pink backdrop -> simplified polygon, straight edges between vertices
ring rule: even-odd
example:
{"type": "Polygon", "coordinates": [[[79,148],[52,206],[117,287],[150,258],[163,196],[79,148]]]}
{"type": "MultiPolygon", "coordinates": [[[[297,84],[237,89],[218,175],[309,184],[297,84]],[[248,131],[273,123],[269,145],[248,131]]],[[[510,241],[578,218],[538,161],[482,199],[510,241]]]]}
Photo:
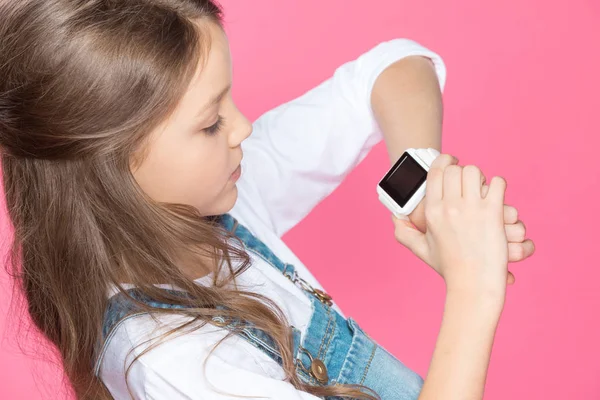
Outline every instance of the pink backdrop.
{"type": "MultiPolygon", "coordinates": [[[[508,180],[507,202],[516,206],[538,248],[534,258],[512,266],[518,282],[511,288],[495,344],[488,380],[486,399],[600,399],[600,325],[595,318],[600,309],[600,277],[597,246],[593,242],[600,222],[597,204],[600,170],[596,157],[597,135],[593,124],[597,118],[600,60],[597,43],[600,36],[600,7],[596,0],[561,2],[510,0],[488,3],[476,0],[440,1],[372,0],[368,2],[339,0],[224,0],[235,66],[235,97],[242,110],[253,119],[266,110],[296,96],[330,76],[334,68],[381,41],[396,37],[410,37],[443,55],[449,72],[445,95],[444,151],[458,156],[462,163],[478,164],[487,176],[502,175],[508,180]]],[[[380,205],[372,188],[388,165],[384,144],[379,144],[334,194],[320,204],[309,217],[284,237],[348,314],[358,320],[380,342],[412,368],[425,375],[435,341],[443,308],[444,288],[440,278],[395,241],[389,213],[380,205]],[[346,252],[349,243],[354,252],[346,252]]],[[[20,355],[5,315],[8,299],[5,281],[0,292],[0,327],[4,336],[0,349],[0,398],[13,399],[64,398],[55,392],[61,376],[53,368],[20,355]]]]}

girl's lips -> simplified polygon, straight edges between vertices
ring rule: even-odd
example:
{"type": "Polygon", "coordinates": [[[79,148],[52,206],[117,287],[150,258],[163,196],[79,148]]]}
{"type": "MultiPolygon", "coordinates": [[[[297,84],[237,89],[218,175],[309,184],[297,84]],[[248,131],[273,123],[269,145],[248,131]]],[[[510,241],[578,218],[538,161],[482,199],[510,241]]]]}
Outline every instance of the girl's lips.
{"type": "Polygon", "coordinates": [[[230,178],[231,180],[236,181],[241,175],[241,164],[240,164],[237,169],[233,172],[230,178]]]}

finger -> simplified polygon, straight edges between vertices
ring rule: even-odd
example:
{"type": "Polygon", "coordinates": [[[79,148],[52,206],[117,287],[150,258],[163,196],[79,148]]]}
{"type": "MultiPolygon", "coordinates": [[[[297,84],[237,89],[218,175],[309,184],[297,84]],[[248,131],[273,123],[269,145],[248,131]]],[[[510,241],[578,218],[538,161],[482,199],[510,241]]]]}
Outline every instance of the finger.
{"type": "Polygon", "coordinates": [[[515,282],[515,275],[510,272],[508,272],[507,280],[507,284],[510,285],[514,284],[515,282]]]}
{"type": "Polygon", "coordinates": [[[491,181],[489,186],[489,191],[486,197],[489,201],[494,203],[494,204],[499,206],[504,204],[505,194],[507,186],[506,180],[499,176],[494,176],[491,181]]]}
{"type": "Polygon", "coordinates": [[[532,240],[528,239],[521,243],[508,243],[508,252],[509,250],[508,258],[509,262],[518,262],[532,256],[535,252],[535,246],[532,240]]]}
{"type": "Polygon", "coordinates": [[[455,165],[458,164],[458,159],[455,157],[449,154],[442,154],[438,156],[437,156],[431,164],[430,166],[430,170],[433,169],[437,168],[443,170],[447,167],[451,165],[455,165]]]}
{"type": "Polygon", "coordinates": [[[505,229],[507,240],[508,242],[517,243],[521,243],[525,241],[526,237],[526,228],[522,221],[518,221],[517,223],[511,224],[505,224],[505,229]]]}
{"type": "MultiPolygon", "coordinates": [[[[504,205],[504,223],[507,224],[513,224],[517,222],[518,220],[518,211],[515,207],[508,205],[504,205]]],[[[482,198],[486,197],[489,190],[489,186],[487,185],[483,185],[481,189],[481,194],[482,198]]]]}
{"type": "Polygon", "coordinates": [[[426,209],[430,209],[433,203],[441,200],[443,192],[443,169],[437,168],[433,168],[428,171],[426,182],[425,195],[425,203],[426,209]]]}
{"type": "Polygon", "coordinates": [[[481,198],[481,187],[483,179],[482,180],[483,175],[478,167],[472,165],[468,165],[463,167],[462,172],[462,196],[466,198],[481,198]]]}
{"type": "Polygon", "coordinates": [[[413,226],[413,225],[409,220],[399,219],[392,215],[392,219],[395,226],[395,236],[396,240],[407,248],[416,255],[416,256],[425,261],[427,252],[427,245],[425,235],[413,226]]]}
{"type": "Polygon", "coordinates": [[[457,164],[459,160],[455,157],[449,154],[443,153],[445,154],[441,154],[435,158],[433,162],[431,163],[430,168],[439,168],[443,170],[446,167],[450,165],[457,164]]]}
{"type": "Polygon", "coordinates": [[[442,198],[457,199],[462,197],[462,167],[455,165],[450,165],[444,170],[443,185],[443,191],[442,198]]]}
{"type": "Polygon", "coordinates": [[[514,224],[518,222],[518,211],[515,207],[508,205],[504,205],[504,223],[507,224],[514,224]]]}
{"type": "Polygon", "coordinates": [[[425,197],[426,205],[434,201],[442,199],[443,191],[443,175],[445,168],[453,163],[455,159],[448,154],[442,154],[437,157],[433,161],[428,172],[426,184],[426,192],[425,197]]]}
{"type": "Polygon", "coordinates": [[[489,186],[485,184],[481,187],[481,197],[485,199],[489,191],[489,186]]]}

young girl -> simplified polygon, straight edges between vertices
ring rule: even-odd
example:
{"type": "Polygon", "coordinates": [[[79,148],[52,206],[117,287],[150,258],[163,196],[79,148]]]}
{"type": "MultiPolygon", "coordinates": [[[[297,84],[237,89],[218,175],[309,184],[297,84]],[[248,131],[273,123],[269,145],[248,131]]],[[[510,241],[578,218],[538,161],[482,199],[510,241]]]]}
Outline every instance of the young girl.
{"type": "Polygon", "coordinates": [[[397,238],[444,277],[448,287],[446,316],[426,383],[378,344],[351,318],[347,317],[280,238],[344,180],[375,144],[385,137],[392,162],[408,147],[441,147],[441,95],[446,72],[440,56],[407,39],[384,42],[335,70],[333,77],[293,101],[272,110],[251,124],[237,109],[231,98],[231,59],[218,5],[209,0],[23,0],[4,3],[0,9],[0,142],[6,203],[15,234],[10,260],[34,324],[61,352],[63,366],[78,398],[221,399],[260,397],[283,399],[349,398],[416,399],[480,398],[495,327],[503,305],[508,261],[522,259],[533,253],[514,208],[503,205],[504,180],[493,179],[488,189],[477,167],[459,167],[449,155],[438,156],[429,174],[426,199],[410,217],[420,230],[411,229],[408,221],[395,221],[397,238]]]}

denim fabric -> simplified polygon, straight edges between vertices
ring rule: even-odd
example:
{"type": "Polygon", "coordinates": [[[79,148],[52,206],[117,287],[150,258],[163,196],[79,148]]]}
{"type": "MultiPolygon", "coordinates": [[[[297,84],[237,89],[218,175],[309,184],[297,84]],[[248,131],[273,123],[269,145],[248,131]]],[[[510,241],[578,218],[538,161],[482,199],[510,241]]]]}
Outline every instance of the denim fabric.
{"type": "MultiPolygon", "coordinates": [[[[311,358],[321,360],[326,367],[329,379],[327,384],[363,384],[376,391],[383,400],[416,400],[423,384],[423,379],[379,345],[350,317],[346,319],[307,289],[303,288],[304,293],[310,298],[313,309],[310,321],[301,343],[301,332],[293,326],[294,346],[293,353],[296,361],[297,373],[301,380],[316,385],[322,385],[311,372],[311,358]]],[[[243,241],[246,251],[254,253],[293,281],[296,276],[295,266],[282,261],[259,239],[229,214],[224,214],[216,220],[243,241]]],[[[98,374],[104,352],[117,326],[128,318],[144,314],[142,310],[136,310],[127,297],[120,293],[110,298],[103,325],[103,343],[100,347],[94,370],[98,374]]],[[[250,343],[281,365],[281,356],[274,342],[268,335],[246,323],[240,335],[250,343]]],[[[155,307],[168,308],[175,308],[180,306],[155,302],[133,289],[129,289],[128,293],[135,298],[155,307]]],[[[243,322],[234,320],[225,322],[221,317],[214,317],[215,322],[220,322],[223,327],[228,329],[243,322]]],[[[329,396],[328,400],[333,400],[338,398],[329,396]]],[[[170,291],[175,295],[182,292],[170,291]]]]}

